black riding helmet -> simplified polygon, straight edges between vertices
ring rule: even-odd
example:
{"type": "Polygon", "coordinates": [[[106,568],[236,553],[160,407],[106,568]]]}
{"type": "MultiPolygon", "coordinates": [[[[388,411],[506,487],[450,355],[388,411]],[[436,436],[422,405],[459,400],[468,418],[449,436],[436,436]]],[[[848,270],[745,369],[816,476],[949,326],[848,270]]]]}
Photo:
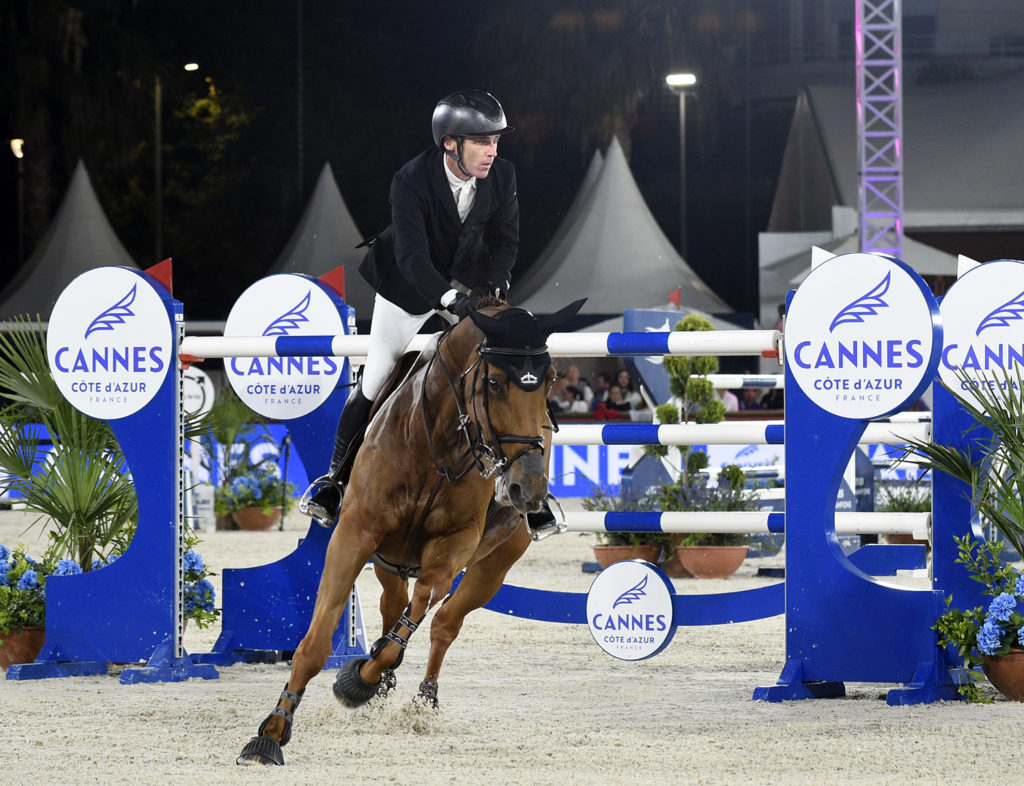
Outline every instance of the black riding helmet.
{"type": "Polygon", "coordinates": [[[503,134],[515,130],[507,124],[505,115],[501,105],[495,97],[485,91],[477,89],[457,91],[441,99],[436,105],[432,119],[432,133],[435,144],[454,159],[465,175],[470,176],[461,165],[464,138],[468,136],[473,137],[482,137],[503,134]],[[447,136],[456,139],[456,150],[455,154],[443,149],[443,139],[447,136]]]}

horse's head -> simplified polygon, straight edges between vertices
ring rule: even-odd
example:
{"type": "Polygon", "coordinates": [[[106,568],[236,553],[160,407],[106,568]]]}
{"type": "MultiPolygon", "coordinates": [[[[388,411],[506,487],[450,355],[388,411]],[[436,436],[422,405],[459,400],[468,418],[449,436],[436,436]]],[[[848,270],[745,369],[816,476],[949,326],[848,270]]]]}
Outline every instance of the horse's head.
{"type": "Polygon", "coordinates": [[[470,320],[464,320],[456,330],[474,330],[475,349],[479,362],[465,380],[465,402],[467,415],[475,425],[477,457],[486,465],[485,474],[496,474],[496,497],[499,503],[512,506],[521,513],[533,513],[539,509],[548,492],[547,459],[551,443],[544,437],[548,426],[547,395],[555,375],[546,343],[549,335],[575,315],[585,301],[580,299],[552,315],[538,317],[523,309],[509,307],[502,303],[481,306],[481,311],[470,311],[470,320]]]}

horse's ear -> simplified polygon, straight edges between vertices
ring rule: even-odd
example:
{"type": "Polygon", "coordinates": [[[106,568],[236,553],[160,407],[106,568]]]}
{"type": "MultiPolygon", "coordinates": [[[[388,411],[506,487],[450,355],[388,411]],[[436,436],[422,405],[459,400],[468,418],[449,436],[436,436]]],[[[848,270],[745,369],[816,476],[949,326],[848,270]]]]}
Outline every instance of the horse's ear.
{"type": "Polygon", "coordinates": [[[555,331],[566,323],[576,315],[585,303],[588,298],[582,298],[564,307],[554,314],[542,316],[537,318],[538,326],[545,332],[549,334],[555,331]]]}

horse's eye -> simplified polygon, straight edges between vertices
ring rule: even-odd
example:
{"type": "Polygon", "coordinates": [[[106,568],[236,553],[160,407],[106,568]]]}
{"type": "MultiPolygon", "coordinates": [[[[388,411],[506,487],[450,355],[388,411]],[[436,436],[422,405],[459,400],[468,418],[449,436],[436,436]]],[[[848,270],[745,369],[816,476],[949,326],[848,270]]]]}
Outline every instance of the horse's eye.
{"type": "Polygon", "coordinates": [[[496,395],[500,395],[504,389],[501,381],[497,378],[492,376],[488,376],[487,381],[489,392],[496,395]]]}

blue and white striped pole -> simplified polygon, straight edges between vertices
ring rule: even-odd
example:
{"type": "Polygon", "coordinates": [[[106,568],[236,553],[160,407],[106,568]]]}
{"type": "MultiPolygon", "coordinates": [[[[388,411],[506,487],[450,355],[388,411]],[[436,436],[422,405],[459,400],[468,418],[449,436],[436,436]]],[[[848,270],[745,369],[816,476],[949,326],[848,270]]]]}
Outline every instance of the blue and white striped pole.
{"type": "MultiPolygon", "coordinates": [[[[548,338],[549,353],[558,357],[584,357],[674,355],[751,355],[776,356],[781,340],[781,332],[772,330],[723,330],[690,332],[672,331],[642,333],[555,333],[548,338]]],[[[355,357],[366,356],[370,337],[366,335],[310,335],[306,336],[188,336],[180,343],[181,354],[201,358],[315,356],[355,357]]],[[[417,335],[408,346],[409,351],[420,351],[436,339],[430,335],[417,335]]]]}

